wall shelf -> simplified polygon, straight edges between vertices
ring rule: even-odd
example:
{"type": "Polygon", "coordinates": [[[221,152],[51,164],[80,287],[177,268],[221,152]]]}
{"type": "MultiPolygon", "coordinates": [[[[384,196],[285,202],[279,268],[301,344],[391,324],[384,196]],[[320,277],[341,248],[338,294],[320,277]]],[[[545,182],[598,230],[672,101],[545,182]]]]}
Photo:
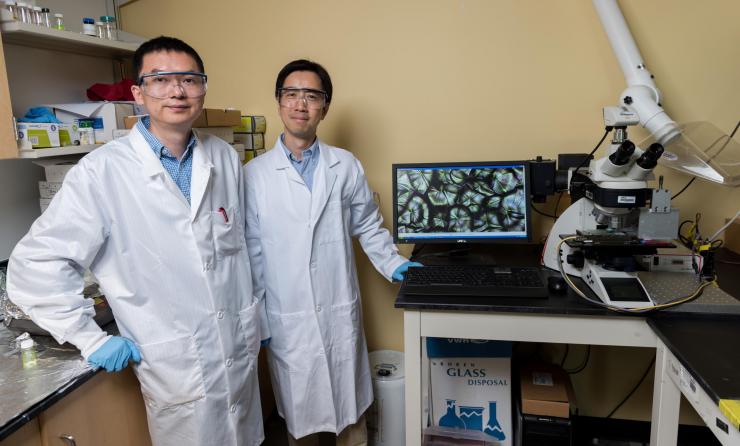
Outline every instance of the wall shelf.
{"type": "Polygon", "coordinates": [[[18,22],[5,22],[0,25],[3,43],[13,44],[64,52],[109,58],[116,58],[130,56],[138,48],[139,44],[135,43],[109,40],[85,35],[70,31],[64,31],[18,22]]]}
{"type": "Polygon", "coordinates": [[[93,145],[76,145],[60,147],[25,150],[19,150],[19,158],[32,159],[52,157],[87,153],[103,145],[101,144],[95,144],[93,145]]]}

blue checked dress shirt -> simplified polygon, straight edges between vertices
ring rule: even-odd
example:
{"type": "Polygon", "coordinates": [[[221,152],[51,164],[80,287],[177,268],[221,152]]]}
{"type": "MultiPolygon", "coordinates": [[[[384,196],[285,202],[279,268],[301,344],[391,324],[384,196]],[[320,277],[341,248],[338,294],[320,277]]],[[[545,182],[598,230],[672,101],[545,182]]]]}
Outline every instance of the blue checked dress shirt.
{"type": "Polygon", "coordinates": [[[281,145],[286,155],[295,169],[302,178],[310,192],[312,189],[313,178],[319,159],[319,145],[318,138],[316,138],[313,144],[308,148],[302,151],[303,159],[298,161],[284,144],[284,135],[281,135],[280,139],[281,145]]]}
{"type": "Polygon", "coordinates": [[[180,161],[149,131],[150,125],[150,118],[147,116],[141,118],[136,125],[138,130],[144,137],[164,167],[190,204],[191,200],[192,155],[193,149],[197,141],[192,132],[185,151],[180,161]]]}

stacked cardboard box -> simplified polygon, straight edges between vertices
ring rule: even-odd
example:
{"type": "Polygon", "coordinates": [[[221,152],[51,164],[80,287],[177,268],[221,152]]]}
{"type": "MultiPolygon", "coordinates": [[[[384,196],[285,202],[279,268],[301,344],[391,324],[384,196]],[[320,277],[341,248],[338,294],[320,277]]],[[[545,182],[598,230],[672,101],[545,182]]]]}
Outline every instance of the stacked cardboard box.
{"type": "Polygon", "coordinates": [[[265,152],[265,146],[264,135],[266,131],[266,120],[264,116],[258,116],[242,115],[240,124],[234,127],[234,139],[236,143],[243,144],[245,152],[245,156],[244,161],[245,163],[265,152]]]}
{"type": "Polygon", "coordinates": [[[34,163],[44,168],[46,181],[39,181],[39,200],[41,212],[44,212],[51,202],[55,194],[61,189],[64,178],[71,168],[76,165],[77,160],[47,158],[34,161],[34,163]]]}

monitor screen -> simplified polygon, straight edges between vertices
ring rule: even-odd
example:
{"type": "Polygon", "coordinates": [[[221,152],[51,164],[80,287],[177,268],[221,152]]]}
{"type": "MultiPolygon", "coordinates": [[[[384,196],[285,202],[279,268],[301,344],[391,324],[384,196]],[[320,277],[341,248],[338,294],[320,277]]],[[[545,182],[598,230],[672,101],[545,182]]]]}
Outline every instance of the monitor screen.
{"type": "Polygon", "coordinates": [[[393,164],[394,200],[394,236],[396,243],[487,243],[526,242],[531,239],[531,227],[529,177],[529,164],[525,161],[483,162],[393,164]]]}

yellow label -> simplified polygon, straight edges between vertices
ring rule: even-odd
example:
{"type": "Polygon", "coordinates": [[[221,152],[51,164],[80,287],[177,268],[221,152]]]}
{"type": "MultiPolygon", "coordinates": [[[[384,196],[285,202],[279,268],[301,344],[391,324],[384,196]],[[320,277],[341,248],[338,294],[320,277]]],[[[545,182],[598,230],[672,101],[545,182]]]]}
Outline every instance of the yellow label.
{"type": "Polygon", "coordinates": [[[728,400],[724,399],[719,401],[719,406],[720,410],[727,418],[730,423],[736,428],[740,428],[740,400],[728,400]]]}

